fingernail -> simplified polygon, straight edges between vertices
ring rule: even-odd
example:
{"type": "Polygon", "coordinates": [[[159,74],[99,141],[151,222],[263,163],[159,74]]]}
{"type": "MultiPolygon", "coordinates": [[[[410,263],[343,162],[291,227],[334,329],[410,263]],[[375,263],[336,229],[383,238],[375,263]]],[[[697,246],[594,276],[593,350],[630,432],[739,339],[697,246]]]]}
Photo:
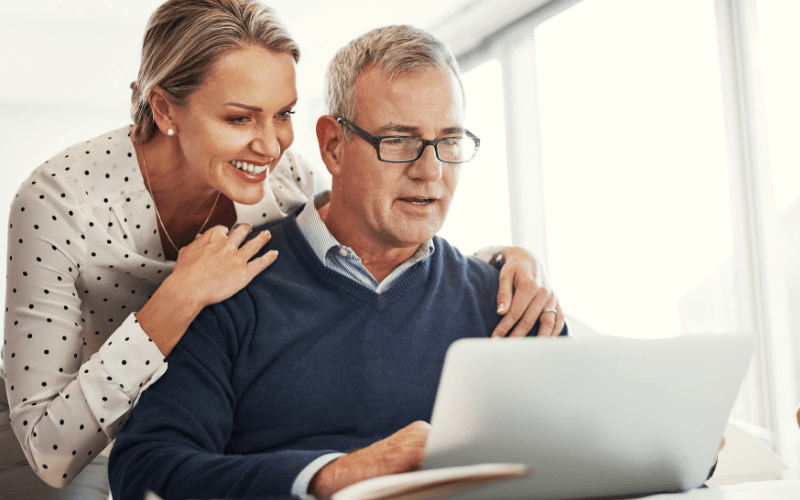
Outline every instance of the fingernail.
{"type": "Polygon", "coordinates": [[[497,311],[498,314],[502,314],[503,313],[505,309],[505,305],[504,303],[500,303],[498,306],[497,311]]]}
{"type": "Polygon", "coordinates": [[[271,234],[269,230],[263,230],[262,233],[262,235],[266,236],[270,236],[271,234]]]}
{"type": "Polygon", "coordinates": [[[277,258],[277,257],[279,254],[278,250],[272,250],[272,253],[273,251],[276,258],[277,258]]]}

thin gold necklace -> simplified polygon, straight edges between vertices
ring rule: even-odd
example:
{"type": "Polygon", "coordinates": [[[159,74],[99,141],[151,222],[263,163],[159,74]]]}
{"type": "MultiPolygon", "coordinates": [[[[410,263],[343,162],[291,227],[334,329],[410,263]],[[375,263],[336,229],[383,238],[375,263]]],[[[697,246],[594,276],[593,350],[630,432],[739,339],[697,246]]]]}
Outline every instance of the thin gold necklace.
{"type": "MultiPolygon", "coordinates": [[[[147,186],[153,200],[154,207],[157,218],[168,240],[176,251],[179,252],[179,249],[168,233],[158,210],[151,184],[149,178],[145,153],[142,140],[140,138],[140,148],[142,152],[142,157],[146,180],[148,186],[147,186]]],[[[209,214],[195,236],[196,239],[198,235],[200,235],[205,227],[214,211],[221,194],[218,190],[217,196],[209,214]]]]}

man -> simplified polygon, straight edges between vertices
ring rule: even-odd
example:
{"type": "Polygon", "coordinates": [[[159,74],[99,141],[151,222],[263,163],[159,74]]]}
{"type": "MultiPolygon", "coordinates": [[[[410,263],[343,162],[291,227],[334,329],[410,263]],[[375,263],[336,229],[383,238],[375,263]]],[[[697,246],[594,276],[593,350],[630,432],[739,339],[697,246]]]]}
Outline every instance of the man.
{"type": "Polygon", "coordinates": [[[431,413],[446,348],[459,337],[489,336],[501,318],[496,313],[497,271],[489,265],[461,254],[435,235],[444,222],[463,162],[472,158],[480,142],[464,128],[464,98],[456,62],[442,43],[414,27],[398,26],[373,30],[339,51],[330,66],[327,102],[329,115],[319,118],[317,132],[322,156],[333,178],[329,204],[322,198],[271,227],[271,247],[279,250],[281,258],[235,297],[202,311],[171,355],[169,372],[146,392],[115,444],[109,469],[114,499],[140,499],[146,487],[167,498],[234,498],[270,494],[327,497],[347,485],[371,477],[414,470],[421,466],[431,413]]]}

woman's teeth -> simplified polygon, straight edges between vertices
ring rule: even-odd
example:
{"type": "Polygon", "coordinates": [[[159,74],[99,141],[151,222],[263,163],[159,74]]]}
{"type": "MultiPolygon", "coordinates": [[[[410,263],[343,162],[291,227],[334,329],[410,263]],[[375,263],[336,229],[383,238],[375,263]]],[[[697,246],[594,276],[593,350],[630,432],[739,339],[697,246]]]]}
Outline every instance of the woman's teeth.
{"type": "Polygon", "coordinates": [[[418,205],[425,205],[430,203],[434,201],[433,199],[427,198],[412,198],[410,199],[405,199],[405,201],[418,205]]]}
{"type": "Polygon", "coordinates": [[[247,163],[238,161],[231,161],[230,164],[243,171],[252,174],[257,175],[262,173],[269,168],[269,164],[262,166],[255,166],[252,164],[247,163]]]}

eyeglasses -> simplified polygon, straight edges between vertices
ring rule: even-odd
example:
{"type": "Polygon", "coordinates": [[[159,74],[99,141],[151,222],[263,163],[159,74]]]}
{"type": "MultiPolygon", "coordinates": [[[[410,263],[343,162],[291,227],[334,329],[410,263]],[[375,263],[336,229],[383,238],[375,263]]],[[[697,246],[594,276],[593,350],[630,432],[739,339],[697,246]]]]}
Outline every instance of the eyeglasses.
{"type": "Polygon", "coordinates": [[[426,146],[430,145],[434,147],[436,158],[445,163],[464,163],[472,160],[480,146],[480,139],[465,129],[466,137],[447,137],[434,140],[427,140],[415,137],[403,136],[374,136],[348,120],[340,117],[336,120],[342,124],[348,126],[353,132],[372,145],[376,152],[380,161],[394,163],[405,163],[415,161],[421,157],[426,146]]]}

